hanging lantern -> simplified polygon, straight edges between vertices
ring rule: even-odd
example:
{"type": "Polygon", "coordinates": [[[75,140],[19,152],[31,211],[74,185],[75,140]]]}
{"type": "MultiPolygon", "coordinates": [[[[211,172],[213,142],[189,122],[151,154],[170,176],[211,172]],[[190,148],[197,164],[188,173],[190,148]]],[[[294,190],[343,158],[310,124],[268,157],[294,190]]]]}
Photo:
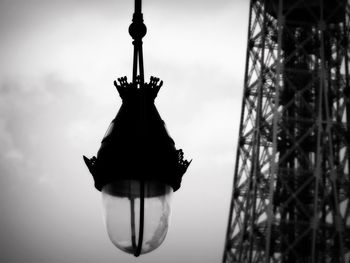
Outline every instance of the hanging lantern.
{"type": "Polygon", "coordinates": [[[110,125],[103,139],[96,157],[88,158],[84,156],[84,160],[94,179],[96,189],[102,192],[104,211],[104,218],[108,234],[114,245],[126,252],[138,256],[156,249],[164,240],[168,228],[170,212],[171,193],[179,189],[182,177],[191,162],[184,160],[182,150],[176,150],[174,142],[167,132],[165,125],[153,103],[163,82],[153,76],[148,83],[144,82],[142,47],[142,39],[146,33],[146,27],[143,23],[143,19],[141,11],[141,0],[135,0],[135,12],[133,16],[133,22],[129,28],[129,32],[133,39],[134,51],[133,80],[129,83],[126,77],[119,78],[115,85],[122,100],[122,105],[117,115],[110,125]]]}

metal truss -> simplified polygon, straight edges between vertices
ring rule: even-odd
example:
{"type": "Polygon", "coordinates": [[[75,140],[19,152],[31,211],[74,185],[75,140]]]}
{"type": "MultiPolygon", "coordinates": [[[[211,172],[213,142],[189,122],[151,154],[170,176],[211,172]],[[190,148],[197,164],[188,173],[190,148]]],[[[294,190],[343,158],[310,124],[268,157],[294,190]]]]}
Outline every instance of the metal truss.
{"type": "Polygon", "coordinates": [[[251,0],[250,7],[246,65],[242,109],[234,175],[234,182],[223,262],[350,262],[350,183],[349,174],[350,152],[350,78],[349,74],[350,44],[350,5],[348,0],[251,0]]]}

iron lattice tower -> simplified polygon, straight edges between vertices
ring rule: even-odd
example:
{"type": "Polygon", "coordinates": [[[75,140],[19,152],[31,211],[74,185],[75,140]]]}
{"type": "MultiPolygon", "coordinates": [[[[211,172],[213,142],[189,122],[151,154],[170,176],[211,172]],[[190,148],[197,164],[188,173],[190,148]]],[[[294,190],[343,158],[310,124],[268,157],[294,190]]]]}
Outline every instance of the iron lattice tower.
{"type": "Polygon", "coordinates": [[[349,173],[350,151],[350,82],[349,70],[350,48],[350,5],[348,0],[251,0],[250,7],[247,56],[241,118],[234,176],[233,192],[223,262],[350,262],[350,186],[349,173]]]}

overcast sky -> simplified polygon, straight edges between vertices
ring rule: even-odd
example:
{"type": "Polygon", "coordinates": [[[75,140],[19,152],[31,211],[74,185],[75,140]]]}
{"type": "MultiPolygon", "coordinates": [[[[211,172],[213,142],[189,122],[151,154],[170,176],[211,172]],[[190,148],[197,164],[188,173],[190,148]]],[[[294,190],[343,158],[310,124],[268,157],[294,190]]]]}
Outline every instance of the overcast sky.
{"type": "Polygon", "coordinates": [[[94,189],[92,177],[83,163],[82,155],[92,156],[96,154],[105,131],[121,105],[121,101],[113,85],[113,80],[124,75],[131,77],[132,49],[131,39],[127,30],[132,18],[133,1],[111,0],[0,0],[0,253],[0,262],[70,263],[91,262],[197,263],[221,262],[228,217],[243,87],[249,0],[143,0],[143,10],[148,32],[144,40],[145,79],[152,75],[162,78],[164,84],[156,100],[156,105],[177,147],[183,149],[187,158],[193,161],[183,179],[182,187],[174,194],[171,223],[167,237],[158,249],[137,259],[116,249],[108,238],[102,219],[101,193],[94,189]]]}

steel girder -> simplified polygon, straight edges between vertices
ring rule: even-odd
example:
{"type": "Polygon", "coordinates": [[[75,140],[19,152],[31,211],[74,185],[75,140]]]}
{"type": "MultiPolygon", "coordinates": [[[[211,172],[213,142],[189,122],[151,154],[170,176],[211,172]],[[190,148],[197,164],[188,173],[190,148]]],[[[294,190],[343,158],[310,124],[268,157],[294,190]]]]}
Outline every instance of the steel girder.
{"type": "Polygon", "coordinates": [[[348,0],[283,0],[251,0],[250,8],[246,66],[239,135],[236,157],[232,198],[223,262],[350,262],[350,185],[349,172],[350,150],[350,78],[349,74],[350,42],[350,5],[348,0]]]}

